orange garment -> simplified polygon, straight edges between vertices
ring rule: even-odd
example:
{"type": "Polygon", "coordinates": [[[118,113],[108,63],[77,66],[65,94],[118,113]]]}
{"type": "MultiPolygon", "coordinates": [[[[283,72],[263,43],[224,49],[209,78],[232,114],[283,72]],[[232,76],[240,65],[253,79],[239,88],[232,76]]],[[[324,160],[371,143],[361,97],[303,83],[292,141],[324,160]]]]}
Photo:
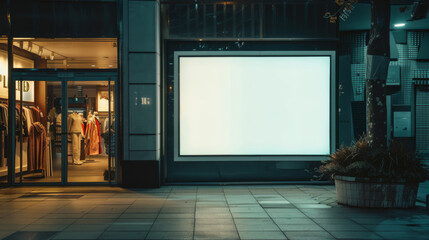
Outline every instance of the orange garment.
{"type": "Polygon", "coordinates": [[[46,128],[39,122],[34,122],[30,128],[29,135],[29,150],[28,169],[31,170],[42,169],[46,169],[46,159],[45,159],[47,147],[46,128]]]}
{"type": "Polygon", "coordinates": [[[94,120],[90,120],[87,122],[87,126],[85,134],[85,149],[86,155],[95,155],[100,154],[99,143],[99,135],[98,131],[97,126],[94,120]]]}
{"type": "Polygon", "coordinates": [[[98,120],[97,118],[96,121],[98,134],[99,150],[99,154],[103,153],[102,152],[101,141],[100,124],[98,120]]]}

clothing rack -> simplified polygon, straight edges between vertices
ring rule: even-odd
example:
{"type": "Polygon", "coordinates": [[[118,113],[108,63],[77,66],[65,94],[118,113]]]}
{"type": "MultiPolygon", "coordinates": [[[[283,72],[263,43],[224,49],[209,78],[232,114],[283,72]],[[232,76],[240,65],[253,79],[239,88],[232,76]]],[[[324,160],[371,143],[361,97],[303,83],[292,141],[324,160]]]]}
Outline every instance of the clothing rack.
{"type": "MultiPolygon", "coordinates": [[[[29,138],[29,136],[24,134],[24,131],[28,133],[28,131],[24,129],[23,107],[30,108],[34,107],[40,110],[39,106],[36,105],[32,102],[17,101],[15,105],[16,111],[19,116],[19,123],[16,127],[16,136],[15,141],[19,141],[19,160],[20,162],[19,167],[15,165],[14,169],[19,169],[18,175],[21,183],[23,178],[41,178],[45,177],[45,171],[42,169],[34,169],[30,170],[29,167],[30,167],[29,162],[30,159],[27,156],[27,168],[24,172],[24,168],[23,161],[24,163],[23,146],[24,148],[23,142],[29,138]],[[28,176],[24,177],[23,175],[27,175],[32,173],[32,176],[28,176]]],[[[6,149],[6,139],[3,139],[3,130],[0,131],[0,156],[2,161],[4,157],[4,149],[6,149]]],[[[0,104],[6,104],[8,109],[12,106],[9,106],[9,99],[0,98],[0,104]]],[[[7,131],[7,126],[5,126],[5,127],[7,131]]],[[[22,94],[21,97],[22,100],[22,94]]]]}
{"type": "MultiPolygon", "coordinates": [[[[23,175],[34,174],[31,176],[27,176],[23,178],[28,179],[37,179],[44,178],[46,175],[46,171],[42,169],[33,169],[29,170],[30,165],[29,162],[31,159],[27,157],[27,167],[27,171],[23,172],[23,138],[26,137],[30,137],[28,136],[23,136],[22,128],[24,128],[21,126],[19,131],[20,153],[20,182],[22,182],[23,175]],[[40,173],[40,175],[34,175],[38,173],[40,173]]],[[[23,124],[24,119],[23,118],[23,107],[29,108],[34,107],[38,109],[39,111],[40,107],[32,103],[20,101],[17,105],[19,105],[20,124],[23,124]]],[[[28,145],[28,151],[27,155],[28,157],[29,151],[30,146],[28,145]]],[[[28,144],[31,142],[28,139],[28,144]]],[[[21,100],[22,98],[22,92],[21,94],[21,100]]],[[[26,134],[30,134],[29,132],[26,134]]],[[[46,152],[45,155],[46,157],[46,152]]]]}
{"type": "MultiPolygon", "coordinates": [[[[7,142],[6,135],[8,126],[4,125],[1,125],[5,128],[4,129],[0,129],[0,169],[5,164],[6,167],[7,165],[7,161],[3,162],[3,160],[7,157],[6,150],[6,140],[7,142]]],[[[0,104],[5,104],[7,107],[8,105],[8,99],[1,99],[0,97],[0,104]]]]}

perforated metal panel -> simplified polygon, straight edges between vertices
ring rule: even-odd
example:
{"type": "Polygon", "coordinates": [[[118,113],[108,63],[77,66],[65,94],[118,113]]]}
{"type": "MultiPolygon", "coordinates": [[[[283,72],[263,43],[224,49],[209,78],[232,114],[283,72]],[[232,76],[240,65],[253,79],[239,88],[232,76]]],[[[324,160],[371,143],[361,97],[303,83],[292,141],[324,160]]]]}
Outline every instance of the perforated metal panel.
{"type": "MultiPolygon", "coordinates": [[[[399,56],[398,61],[390,61],[390,66],[400,66],[401,88],[399,92],[392,95],[392,105],[409,105],[413,103],[413,90],[414,86],[413,82],[413,78],[429,78],[429,62],[424,62],[416,61],[418,50],[423,38],[424,32],[414,31],[407,31],[407,44],[397,44],[399,56]]],[[[351,54],[351,75],[353,90],[354,101],[364,101],[366,51],[367,47],[365,42],[367,31],[355,31],[353,32],[345,32],[341,33],[341,54],[351,54]]],[[[425,156],[429,156],[429,92],[426,91],[416,90],[416,149],[425,156]]],[[[354,123],[356,128],[364,123],[365,119],[357,120],[362,122],[354,123]]]]}
{"type": "MultiPolygon", "coordinates": [[[[412,95],[412,90],[413,86],[412,81],[413,78],[423,78],[429,76],[429,62],[417,62],[416,60],[419,46],[421,43],[424,32],[410,31],[407,34],[407,44],[397,44],[399,55],[398,61],[391,61],[389,66],[400,66],[401,74],[401,91],[392,95],[392,104],[411,104],[413,96],[412,95]]],[[[351,54],[352,62],[351,69],[354,97],[354,101],[363,101],[364,99],[365,74],[366,52],[367,48],[366,43],[366,31],[357,31],[355,32],[346,32],[341,34],[341,53],[346,54],[351,54]]]]}
{"type": "Polygon", "coordinates": [[[354,96],[355,101],[364,101],[365,81],[365,71],[366,55],[367,47],[365,43],[366,36],[366,32],[358,32],[353,34],[351,44],[351,48],[348,48],[351,50],[352,62],[351,70],[352,74],[352,80],[354,96]]]}
{"type": "Polygon", "coordinates": [[[429,154],[429,91],[425,91],[417,90],[416,95],[416,148],[418,152],[426,155],[429,154]]]}

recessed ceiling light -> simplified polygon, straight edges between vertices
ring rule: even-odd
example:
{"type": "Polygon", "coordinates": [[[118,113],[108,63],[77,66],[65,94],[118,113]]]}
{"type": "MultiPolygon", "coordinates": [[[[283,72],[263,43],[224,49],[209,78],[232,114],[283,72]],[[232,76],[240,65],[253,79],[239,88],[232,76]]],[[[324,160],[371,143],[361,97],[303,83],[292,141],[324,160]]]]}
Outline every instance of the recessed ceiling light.
{"type": "Polygon", "coordinates": [[[393,25],[395,26],[393,27],[403,27],[407,24],[403,23],[398,23],[393,25]]]}
{"type": "Polygon", "coordinates": [[[91,67],[95,67],[97,65],[91,65],[91,67]]]}

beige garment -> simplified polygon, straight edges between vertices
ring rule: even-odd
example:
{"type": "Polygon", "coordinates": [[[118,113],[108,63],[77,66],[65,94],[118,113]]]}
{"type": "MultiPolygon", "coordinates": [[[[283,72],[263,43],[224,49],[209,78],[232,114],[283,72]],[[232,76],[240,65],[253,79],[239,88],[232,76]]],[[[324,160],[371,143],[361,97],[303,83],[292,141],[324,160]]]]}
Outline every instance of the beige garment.
{"type": "Polygon", "coordinates": [[[59,113],[56,119],[56,124],[57,126],[61,126],[62,124],[62,117],[61,113],[59,113]]]}
{"type": "Polygon", "coordinates": [[[68,116],[68,125],[67,127],[68,133],[81,133],[82,137],[83,136],[82,119],[80,115],[75,112],[74,112],[68,116]]]}
{"type": "Polygon", "coordinates": [[[54,107],[52,108],[51,108],[49,112],[47,117],[48,121],[53,121],[57,119],[55,117],[56,113],[56,108],[54,107]]]}
{"type": "Polygon", "coordinates": [[[79,133],[71,133],[72,141],[72,155],[73,163],[78,163],[80,162],[81,152],[81,134],[79,133]]]}
{"type": "Polygon", "coordinates": [[[72,141],[72,155],[73,163],[76,163],[75,164],[80,162],[81,146],[81,138],[83,135],[82,123],[82,119],[80,115],[75,112],[72,112],[74,113],[68,115],[67,124],[67,129],[72,141]]]}
{"type": "Polygon", "coordinates": [[[30,129],[34,121],[33,116],[32,118],[31,110],[27,109],[29,108],[23,107],[23,119],[24,117],[27,125],[27,130],[29,134],[30,130],[30,129]]]}

